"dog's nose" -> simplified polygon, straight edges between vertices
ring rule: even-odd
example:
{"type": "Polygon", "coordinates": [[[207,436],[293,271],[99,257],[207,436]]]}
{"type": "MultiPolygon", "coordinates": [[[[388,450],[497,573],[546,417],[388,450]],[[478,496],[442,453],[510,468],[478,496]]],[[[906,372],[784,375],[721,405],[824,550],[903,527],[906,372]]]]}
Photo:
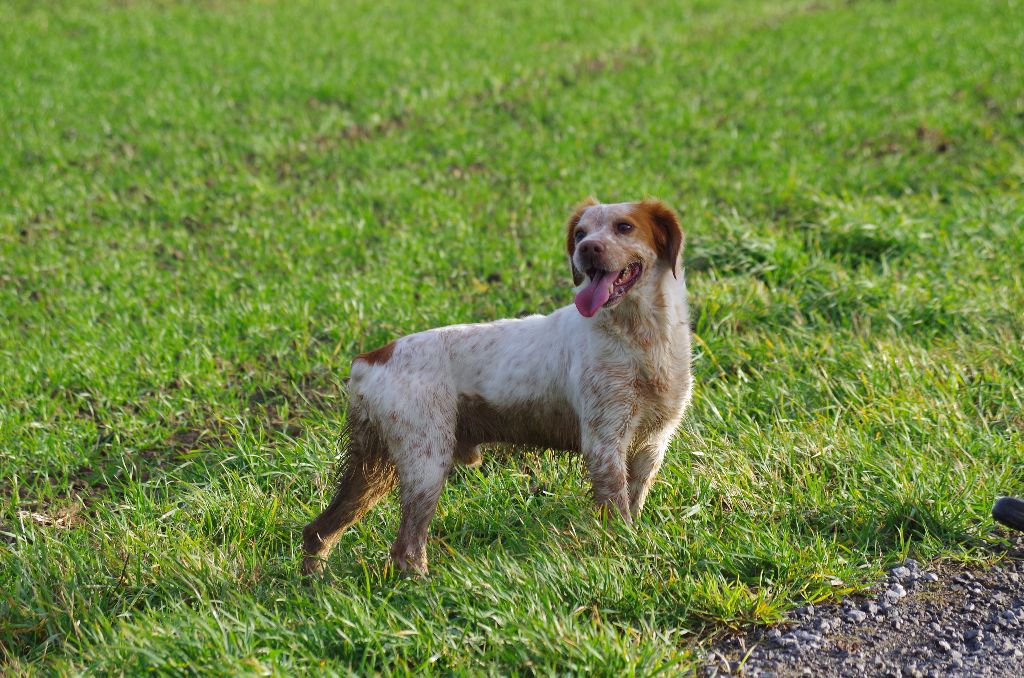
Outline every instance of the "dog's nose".
{"type": "Polygon", "coordinates": [[[599,242],[588,242],[584,241],[579,247],[581,255],[590,255],[590,256],[603,254],[604,250],[604,245],[599,242]]]}

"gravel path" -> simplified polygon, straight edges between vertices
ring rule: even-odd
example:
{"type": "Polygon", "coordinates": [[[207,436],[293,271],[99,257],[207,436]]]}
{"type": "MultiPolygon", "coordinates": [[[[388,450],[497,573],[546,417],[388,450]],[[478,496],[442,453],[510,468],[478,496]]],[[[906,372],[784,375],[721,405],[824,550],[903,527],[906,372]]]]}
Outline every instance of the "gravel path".
{"type": "Polygon", "coordinates": [[[739,675],[764,678],[791,676],[889,676],[893,677],[1024,676],[1024,540],[1019,538],[1007,558],[987,569],[971,569],[949,562],[927,569],[911,559],[891,570],[869,597],[852,597],[837,605],[807,606],[798,610],[789,624],[769,629],[760,629],[722,641],[710,652],[704,666],[704,676],[739,675]]]}

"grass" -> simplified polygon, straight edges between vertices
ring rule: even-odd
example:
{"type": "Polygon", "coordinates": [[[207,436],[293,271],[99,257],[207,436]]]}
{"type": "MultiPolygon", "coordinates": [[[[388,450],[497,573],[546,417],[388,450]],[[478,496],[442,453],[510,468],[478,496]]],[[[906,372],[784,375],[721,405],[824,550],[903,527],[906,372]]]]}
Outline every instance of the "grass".
{"type": "Polygon", "coordinates": [[[1024,493],[1024,60],[1022,2],[815,1],[506,3],[428,2],[4,2],[0,4],[0,666],[12,673],[553,673],[642,674],[693,669],[705,643],[731,628],[774,622],[797,604],[845,596],[900,558],[986,558],[989,504],[1000,493],[1024,493]],[[567,208],[588,193],[609,201],[659,195],[682,212],[687,233],[686,264],[695,317],[696,398],[637,530],[602,525],[590,508],[579,464],[546,451],[453,474],[432,529],[430,579],[403,580],[384,566],[398,518],[393,497],[343,539],[324,578],[306,586],[298,576],[299,530],[325,503],[345,412],[341,387],[351,356],[402,334],[438,325],[548,311],[571,301],[569,269],[560,244],[567,208]]]}

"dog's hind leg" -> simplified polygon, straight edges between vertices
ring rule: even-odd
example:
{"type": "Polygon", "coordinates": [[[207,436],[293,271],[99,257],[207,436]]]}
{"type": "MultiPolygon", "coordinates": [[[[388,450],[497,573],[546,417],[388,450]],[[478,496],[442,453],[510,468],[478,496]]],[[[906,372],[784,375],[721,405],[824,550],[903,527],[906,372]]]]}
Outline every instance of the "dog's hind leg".
{"type": "Polygon", "coordinates": [[[390,552],[391,559],[398,569],[407,573],[425,575],[427,571],[427,560],[426,547],[430,523],[436,512],[440,495],[452,464],[453,457],[450,452],[446,455],[433,455],[411,469],[399,468],[400,482],[401,520],[397,536],[390,552]]]}
{"type": "Polygon", "coordinates": [[[303,529],[303,546],[305,555],[302,566],[303,573],[309,575],[322,570],[327,556],[344,531],[357,522],[386,494],[394,487],[396,480],[395,468],[381,442],[363,432],[354,431],[350,437],[346,465],[332,502],[319,516],[303,529]]]}
{"type": "Polygon", "coordinates": [[[399,570],[414,574],[427,574],[426,548],[429,525],[435,514],[441,493],[454,461],[456,452],[456,408],[454,394],[438,389],[422,396],[431,406],[415,408],[421,415],[417,418],[406,419],[402,428],[389,431],[388,445],[398,473],[401,510],[401,519],[397,535],[390,552],[391,560],[399,570]]]}

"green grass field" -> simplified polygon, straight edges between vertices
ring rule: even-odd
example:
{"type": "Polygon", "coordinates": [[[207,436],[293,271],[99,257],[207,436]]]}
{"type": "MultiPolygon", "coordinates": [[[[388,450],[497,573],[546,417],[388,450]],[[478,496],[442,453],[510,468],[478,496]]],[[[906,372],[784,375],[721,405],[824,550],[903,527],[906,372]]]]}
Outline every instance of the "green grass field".
{"type": "Polygon", "coordinates": [[[693,669],[704,645],[732,628],[773,622],[797,605],[846,595],[901,558],[988,558],[991,500],[1024,484],[1024,2],[803,0],[515,2],[32,2],[0,2],[0,673],[404,673],[637,674],[693,669]],[[562,224],[571,205],[589,193],[609,202],[656,195],[681,211],[687,235],[685,259],[695,317],[695,400],[636,530],[599,521],[578,462],[547,451],[454,472],[432,528],[430,579],[402,579],[385,566],[398,515],[394,496],[342,540],[324,577],[307,586],[298,576],[300,529],[327,501],[345,413],[342,383],[352,356],[406,333],[445,324],[551,311],[573,299],[562,224]]]}

